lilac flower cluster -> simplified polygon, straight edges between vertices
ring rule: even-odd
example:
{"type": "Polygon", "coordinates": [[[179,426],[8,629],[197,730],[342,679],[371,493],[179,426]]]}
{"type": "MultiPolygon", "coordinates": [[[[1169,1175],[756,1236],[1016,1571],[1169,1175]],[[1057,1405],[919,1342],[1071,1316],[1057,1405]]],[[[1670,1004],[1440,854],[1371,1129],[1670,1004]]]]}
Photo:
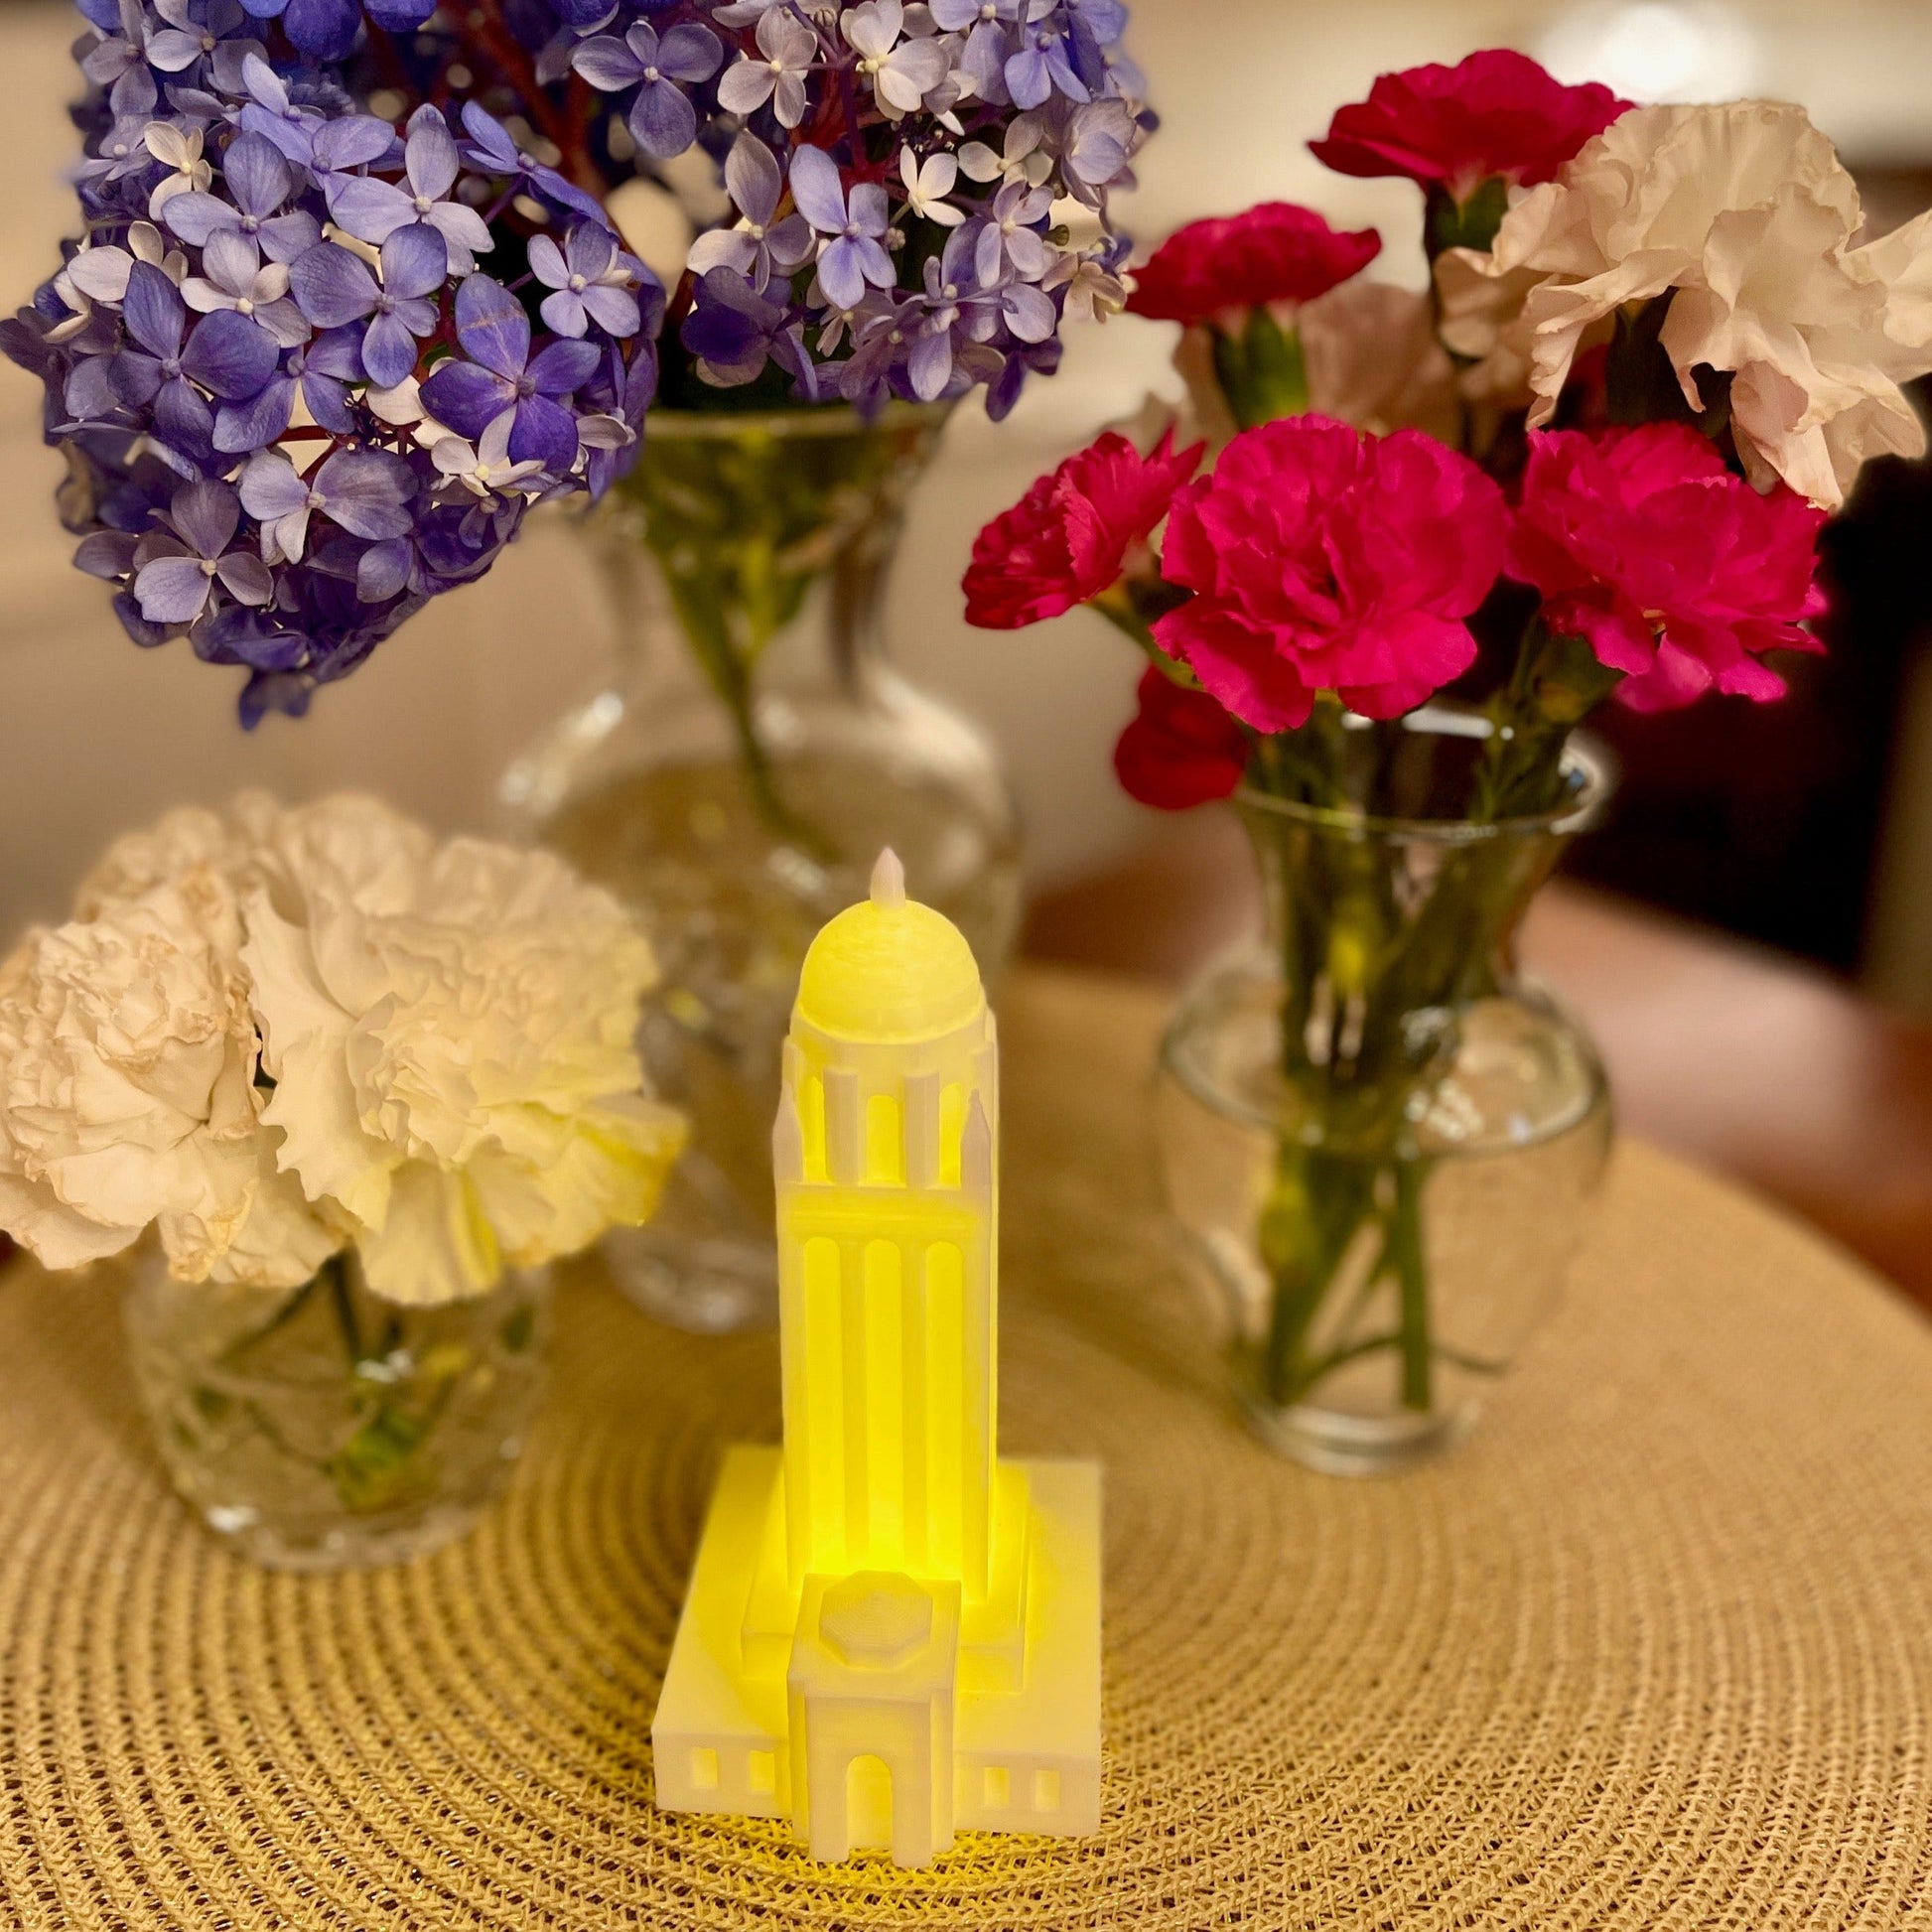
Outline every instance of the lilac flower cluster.
{"type": "MultiPolygon", "coordinates": [[[[600,203],[530,152],[475,100],[454,123],[440,106],[419,104],[403,126],[361,111],[324,63],[347,52],[364,20],[351,0],[82,0],[92,31],[77,52],[94,91],[79,113],[88,151],[75,180],[87,230],[63,267],[0,332],[0,347],[45,381],[47,434],[70,459],[62,504],[83,569],[112,583],[123,626],[146,646],[186,633],[200,657],[246,668],[243,718],[304,709],[315,686],[343,676],[430,597],[486,571],[536,500],[606,486],[635,441],[655,386],[663,291],[609,228],[600,203]]],[[[419,0],[371,0],[370,21],[409,28],[429,14],[419,0]]]]}

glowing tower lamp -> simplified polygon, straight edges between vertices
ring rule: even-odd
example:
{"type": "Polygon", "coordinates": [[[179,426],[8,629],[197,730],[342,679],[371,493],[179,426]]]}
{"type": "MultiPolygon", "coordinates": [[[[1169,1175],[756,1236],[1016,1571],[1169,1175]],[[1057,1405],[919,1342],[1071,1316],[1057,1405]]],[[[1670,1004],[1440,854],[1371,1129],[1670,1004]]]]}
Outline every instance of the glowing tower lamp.
{"type": "Polygon", "coordinates": [[[899,862],[888,851],[875,869],[870,898],[831,919],[808,951],[786,1045],[775,1141],[784,1449],[732,1448],[714,1494],[652,1730],[658,1803],[673,1810],[788,1818],[815,1860],[841,1861],[856,1847],[889,1846],[897,1864],[920,1865],[949,1848],[957,1828],[1072,1835],[1097,1829],[1099,1816],[1100,1480],[1096,1463],[999,1460],[996,1449],[998,1086],[995,1028],[969,946],[944,916],[906,897],[899,862]]]}

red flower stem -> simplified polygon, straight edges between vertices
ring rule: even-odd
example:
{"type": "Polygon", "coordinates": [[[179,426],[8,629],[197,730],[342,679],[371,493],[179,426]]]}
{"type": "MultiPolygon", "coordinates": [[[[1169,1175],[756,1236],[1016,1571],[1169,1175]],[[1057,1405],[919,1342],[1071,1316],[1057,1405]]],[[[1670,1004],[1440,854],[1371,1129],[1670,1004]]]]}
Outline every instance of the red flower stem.
{"type": "Polygon", "coordinates": [[[606,186],[583,136],[587,117],[560,111],[537,80],[533,63],[504,23],[496,0],[477,0],[451,10],[458,40],[475,61],[492,68],[512,86],[534,127],[558,150],[565,175],[578,187],[602,199],[606,186]]]}
{"type": "Polygon", "coordinates": [[[593,90],[583,74],[573,69],[568,77],[564,110],[566,121],[584,150],[586,163],[592,170],[593,178],[589,181],[579,181],[577,185],[595,193],[601,201],[606,187],[584,140],[583,132],[591,123],[593,116],[593,90]]]}
{"type": "Polygon", "coordinates": [[[371,20],[367,24],[370,37],[370,45],[385,82],[406,97],[412,92],[413,83],[391,33],[371,20]]]}

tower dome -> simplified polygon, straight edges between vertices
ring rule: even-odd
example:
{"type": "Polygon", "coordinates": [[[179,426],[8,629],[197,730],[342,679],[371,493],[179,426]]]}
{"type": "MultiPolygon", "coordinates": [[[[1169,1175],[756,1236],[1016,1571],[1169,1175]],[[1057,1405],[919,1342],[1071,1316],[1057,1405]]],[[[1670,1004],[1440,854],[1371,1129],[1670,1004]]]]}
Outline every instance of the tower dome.
{"type": "Polygon", "coordinates": [[[947,1035],[971,1023],[985,1006],[979,970],[966,938],[944,914],[906,897],[901,864],[890,849],[882,853],[872,876],[870,897],[842,911],[821,929],[805,956],[797,1001],[797,1018],[823,1035],[873,1040],[929,1038],[947,1035]]]}

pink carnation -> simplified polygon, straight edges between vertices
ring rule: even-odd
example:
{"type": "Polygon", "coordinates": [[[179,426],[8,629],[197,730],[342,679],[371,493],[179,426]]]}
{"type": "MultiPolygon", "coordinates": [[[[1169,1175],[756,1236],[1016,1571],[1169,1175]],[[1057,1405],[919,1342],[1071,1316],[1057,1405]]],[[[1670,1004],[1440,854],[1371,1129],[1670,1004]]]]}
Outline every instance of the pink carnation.
{"type": "Polygon", "coordinates": [[[1235,216],[1204,219],[1184,226],[1169,238],[1136,274],[1136,289],[1127,302],[1128,311],[1147,318],[1192,324],[1204,322],[1223,311],[1286,301],[1303,302],[1314,299],[1359,272],[1380,251],[1380,236],[1373,230],[1335,232],[1314,210],[1292,205],[1271,202],[1235,216]]]}
{"type": "Polygon", "coordinates": [[[1175,811],[1228,796],[1239,784],[1248,759],[1249,743],[1223,706],[1207,693],[1183,687],[1152,664],[1143,672],[1138,689],[1139,710],[1118,741],[1114,765],[1123,788],[1140,803],[1175,811]]]}
{"type": "Polygon", "coordinates": [[[1103,593],[1121,578],[1130,550],[1145,542],[1166,515],[1174,492],[1197,469],[1204,445],[1173,453],[1171,430],[1145,459],[1125,437],[1111,431],[1035,483],[1021,502],[981,529],[963,583],[969,623],[991,629],[1019,628],[1062,613],[1103,593]]]}
{"type": "Polygon", "coordinates": [[[1594,437],[1574,431],[1532,433],[1521,500],[1509,530],[1507,572],[1543,592],[1545,624],[1556,633],[1583,636],[1605,666],[1626,673],[1617,697],[1640,712],[1680,708],[1712,688],[1764,701],[1783,696],[1785,682],[1758,659],[1767,649],[1823,650],[1800,623],[1824,610],[1825,598],[1815,582],[1816,539],[1827,515],[1781,483],[1765,496],[1728,471],[1711,443],[1684,424],[1653,424],[1594,437]]]}
{"type": "Polygon", "coordinates": [[[1472,53],[1454,68],[1429,65],[1377,77],[1366,100],[1337,110],[1326,138],[1310,144],[1314,156],[1336,172],[1355,177],[1397,176],[1444,187],[1457,202],[1491,176],[1530,186],[1547,181],[1588,141],[1631,105],[1600,83],[1565,87],[1532,60],[1508,49],[1472,53]]]}
{"type": "Polygon", "coordinates": [[[1174,498],[1164,546],[1163,575],[1196,595],[1153,625],[1162,647],[1190,665],[1203,687],[1238,718],[1264,733],[1296,728],[1307,721],[1316,692],[1330,690],[1363,716],[1388,719],[1409,710],[1467,668],[1476,648],[1464,621],[1494,585],[1503,553],[1505,513],[1501,491],[1472,462],[1416,430],[1377,439],[1320,416],[1267,422],[1233,439],[1210,476],[1184,486],[1174,498]]]}

